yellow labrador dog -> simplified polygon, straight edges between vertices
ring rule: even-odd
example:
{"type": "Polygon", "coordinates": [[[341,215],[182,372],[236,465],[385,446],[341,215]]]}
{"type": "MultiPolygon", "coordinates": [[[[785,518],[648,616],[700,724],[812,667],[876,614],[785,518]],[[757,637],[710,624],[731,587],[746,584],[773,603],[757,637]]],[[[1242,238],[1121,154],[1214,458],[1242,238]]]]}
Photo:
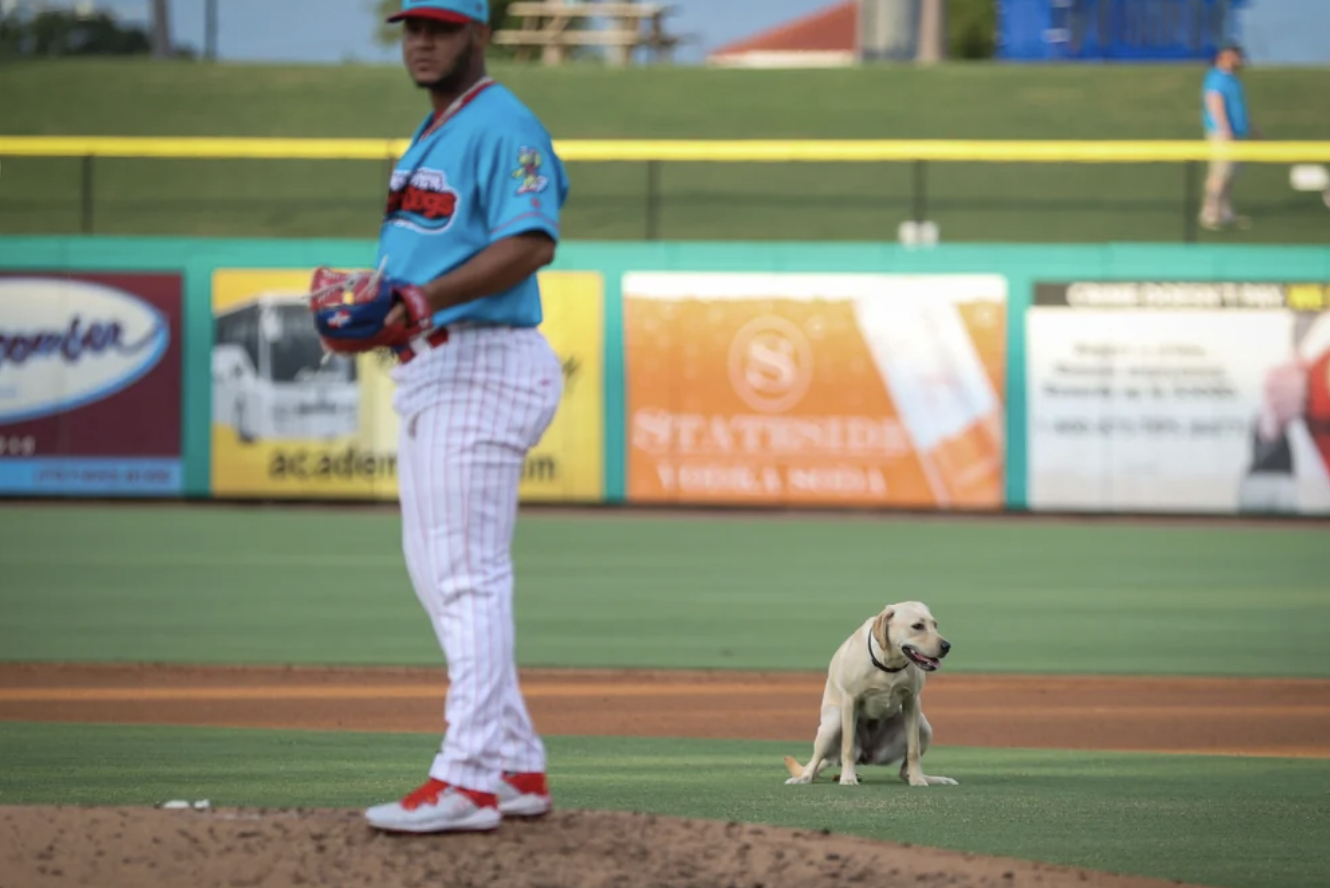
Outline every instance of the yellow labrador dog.
{"type": "Polygon", "coordinates": [[[856,765],[889,765],[900,759],[900,778],[913,786],[958,784],[951,778],[924,774],[920,761],[931,742],[932,730],[922,710],[920,698],[927,672],[935,671],[952,646],[939,634],[937,621],[924,603],[909,601],[888,605],[882,612],[866,620],[836,651],[830,662],[822,700],[820,724],[814,742],[813,757],[802,767],[793,757],[784,758],[791,775],[788,784],[809,784],[828,765],[839,763],[843,769],[839,781],[841,785],[858,785],[856,765]]]}

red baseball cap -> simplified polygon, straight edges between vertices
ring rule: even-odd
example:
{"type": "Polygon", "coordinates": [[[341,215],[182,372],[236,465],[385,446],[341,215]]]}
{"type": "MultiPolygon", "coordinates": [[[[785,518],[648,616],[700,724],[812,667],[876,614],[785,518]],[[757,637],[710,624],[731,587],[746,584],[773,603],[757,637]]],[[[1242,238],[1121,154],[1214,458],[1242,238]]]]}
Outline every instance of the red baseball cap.
{"type": "Polygon", "coordinates": [[[402,11],[389,17],[386,22],[394,23],[413,18],[426,19],[451,23],[465,23],[472,20],[487,25],[489,17],[488,0],[404,0],[402,11]]]}

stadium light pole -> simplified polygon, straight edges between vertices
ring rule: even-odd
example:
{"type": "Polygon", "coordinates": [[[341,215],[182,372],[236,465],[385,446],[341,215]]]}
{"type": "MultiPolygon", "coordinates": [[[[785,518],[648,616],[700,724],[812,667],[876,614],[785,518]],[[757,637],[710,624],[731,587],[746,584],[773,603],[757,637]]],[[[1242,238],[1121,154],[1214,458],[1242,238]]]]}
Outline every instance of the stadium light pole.
{"type": "Polygon", "coordinates": [[[215,61],[217,57],[218,11],[218,0],[205,0],[205,60],[215,61]]]}
{"type": "Polygon", "coordinates": [[[171,53],[171,47],[169,13],[169,0],[152,0],[153,56],[157,58],[168,58],[171,53]]]}
{"type": "Polygon", "coordinates": [[[918,41],[915,61],[925,64],[937,63],[946,59],[946,7],[945,0],[921,0],[918,24],[918,41]]]}

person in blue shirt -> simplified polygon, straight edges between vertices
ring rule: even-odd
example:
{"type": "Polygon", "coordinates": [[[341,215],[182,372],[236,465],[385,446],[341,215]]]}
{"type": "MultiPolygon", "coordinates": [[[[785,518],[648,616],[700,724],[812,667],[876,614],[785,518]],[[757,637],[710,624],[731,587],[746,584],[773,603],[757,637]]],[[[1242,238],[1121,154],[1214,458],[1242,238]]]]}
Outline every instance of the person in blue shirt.
{"type": "MultiPolygon", "coordinates": [[[[531,109],[486,73],[485,52],[490,36],[488,0],[409,0],[387,21],[403,23],[402,58],[412,82],[428,93],[431,106],[391,174],[376,260],[386,276],[414,287],[411,316],[433,317],[406,347],[396,349],[393,406],[400,419],[397,465],[403,549],[411,583],[443,652],[448,670],[444,739],[424,784],[397,801],[369,807],[364,814],[372,827],[395,832],[490,831],[508,816],[539,816],[551,810],[544,752],[519,688],[515,662],[514,581],[511,546],[525,461],[552,421],[563,391],[562,363],[539,329],[543,314],[537,271],[553,262],[569,183],[548,132],[531,109]]],[[[406,316],[401,303],[389,315],[390,325],[406,316]]]]}
{"type": "MultiPolygon", "coordinates": [[[[1202,124],[1207,139],[1216,144],[1261,137],[1252,122],[1244,87],[1239,75],[1246,58],[1241,47],[1230,44],[1220,50],[1205,77],[1202,88],[1202,124]]],[[[1250,227],[1250,219],[1235,215],[1231,202],[1232,187],[1239,168],[1239,163],[1220,157],[1211,160],[1205,186],[1204,200],[1200,215],[1200,223],[1209,230],[1218,230],[1228,226],[1250,227]]]]}

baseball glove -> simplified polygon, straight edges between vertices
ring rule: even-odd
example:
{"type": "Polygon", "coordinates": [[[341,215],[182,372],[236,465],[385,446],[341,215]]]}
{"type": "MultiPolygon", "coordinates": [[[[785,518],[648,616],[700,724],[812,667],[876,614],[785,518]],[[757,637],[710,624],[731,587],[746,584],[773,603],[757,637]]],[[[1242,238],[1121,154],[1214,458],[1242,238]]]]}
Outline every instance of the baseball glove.
{"type": "Polygon", "coordinates": [[[321,266],[314,273],[308,298],[316,329],[327,351],[342,354],[352,354],[404,346],[413,339],[431,330],[433,312],[424,293],[419,287],[383,276],[382,270],[345,272],[321,266]],[[400,317],[389,324],[388,317],[392,309],[399,304],[405,308],[400,317]]]}

